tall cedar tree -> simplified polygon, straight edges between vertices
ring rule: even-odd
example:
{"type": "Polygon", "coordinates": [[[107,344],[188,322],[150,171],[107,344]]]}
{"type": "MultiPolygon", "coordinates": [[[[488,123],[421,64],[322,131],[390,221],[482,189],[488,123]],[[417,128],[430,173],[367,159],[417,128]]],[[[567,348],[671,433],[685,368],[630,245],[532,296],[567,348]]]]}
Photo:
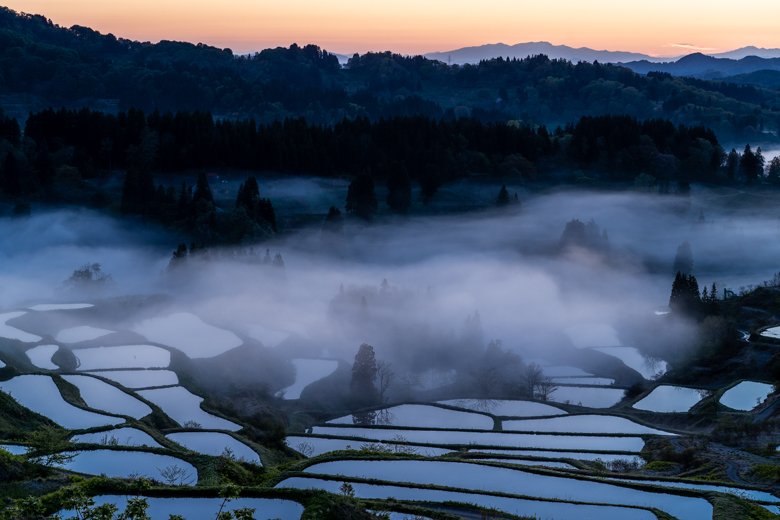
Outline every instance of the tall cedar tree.
{"type": "Polygon", "coordinates": [[[378,397],[378,392],[374,385],[377,377],[377,365],[374,351],[372,346],[365,343],[360,346],[355,358],[352,370],[352,377],[350,385],[350,390],[355,400],[361,405],[369,405],[375,403],[378,397]]]}
{"type": "Polygon", "coordinates": [[[346,200],[346,211],[367,220],[369,220],[378,209],[378,204],[375,189],[374,182],[370,175],[364,173],[358,176],[350,183],[346,200]]]}
{"type": "Polygon", "coordinates": [[[679,246],[678,246],[673,266],[673,272],[678,272],[685,275],[690,274],[693,270],[693,262],[692,251],[689,242],[685,241],[679,246]]]}
{"type": "Polygon", "coordinates": [[[502,206],[506,206],[510,204],[510,197],[505,185],[502,185],[500,190],[496,201],[496,205],[500,207],[502,206]]]}
{"type": "Polygon", "coordinates": [[[247,180],[245,184],[240,185],[236,201],[236,207],[244,207],[248,215],[254,220],[259,223],[266,222],[270,225],[273,231],[277,232],[275,213],[272,205],[270,199],[260,198],[259,186],[254,176],[250,176],[247,180]]]}
{"type": "Polygon", "coordinates": [[[195,191],[192,197],[192,203],[195,204],[201,200],[213,203],[213,196],[209,186],[207,176],[205,172],[200,172],[197,181],[195,191]]]}
{"type": "Polygon", "coordinates": [[[746,178],[749,183],[758,178],[758,176],[762,174],[759,158],[753,153],[749,144],[747,144],[740,160],[739,167],[741,172],[746,178]]]}
{"type": "Polygon", "coordinates": [[[686,275],[678,272],[673,283],[669,304],[670,309],[675,313],[684,314],[694,318],[699,318],[703,310],[697,279],[692,275],[686,275]]]}

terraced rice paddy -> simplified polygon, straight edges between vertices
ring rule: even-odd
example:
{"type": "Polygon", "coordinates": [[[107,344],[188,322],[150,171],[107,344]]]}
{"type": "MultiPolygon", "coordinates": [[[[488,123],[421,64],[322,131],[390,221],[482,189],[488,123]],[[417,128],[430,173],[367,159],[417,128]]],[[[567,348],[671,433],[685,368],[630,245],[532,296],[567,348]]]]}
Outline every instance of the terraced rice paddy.
{"type": "Polygon", "coordinates": [[[542,369],[545,376],[554,378],[559,377],[585,377],[593,375],[578,367],[568,366],[543,366],[542,369]]]}
{"type": "Polygon", "coordinates": [[[133,331],[145,337],[148,341],[165,345],[177,349],[192,359],[214,357],[239,346],[244,342],[232,332],[209,325],[193,314],[185,313],[176,313],[165,317],[148,319],[133,327],[133,331]]]}
{"type": "Polygon", "coordinates": [[[204,399],[192,394],[182,387],[165,388],[137,391],[139,395],[158,406],[171,418],[183,426],[194,423],[200,426],[195,427],[209,429],[219,429],[233,431],[241,430],[241,426],[206,412],[200,408],[200,404],[204,399]]]}
{"type": "Polygon", "coordinates": [[[142,370],[124,370],[98,371],[90,372],[94,375],[109,379],[118,383],[128,389],[134,389],[165,386],[177,385],[179,381],[175,372],[163,370],[140,369],[142,370]]]}
{"type": "Polygon", "coordinates": [[[633,369],[642,375],[647,380],[653,379],[666,372],[667,368],[666,362],[662,361],[655,361],[645,357],[634,347],[604,347],[593,349],[606,354],[618,358],[627,366],[633,369]]]}
{"type": "Polygon", "coordinates": [[[760,335],[763,336],[773,338],[780,339],[780,327],[772,327],[762,331],[760,335]]]}
{"type": "MultiPolygon", "coordinates": [[[[287,436],[286,442],[289,447],[310,457],[316,456],[333,451],[348,450],[359,450],[368,441],[362,440],[336,439],[317,437],[287,436]]],[[[410,446],[386,442],[381,444],[392,451],[399,447],[405,452],[412,452],[422,455],[432,457],[443,455],[452,451],[451,449],[410,446]]]]}
{"type": "Polygon", "coordinates": [[[129,416],[139,419],[151,413],[152,409],[146,404],[134,397],[113,386],[98,379],[84,375],[63,375],[63,379],[74,385],[78,388],[82,398],[90,408],[115,414],[129,416]]]}
{"type": "Polygon", "coordinates": [[[598,415],[571,415],[571,416],[542,419],[508,420],[503,421],[502,426],[503,431],[513,431],[578,433],[591,434],[596,433],[639,434],[671,435],[671,433],[645,426],[621,417],[598,415]]]}
{"type": "MultiPolygon", "coordinates": [[[[216,518],[223,500],[216,498],[165,498],[151,497],[147,499],[149,507],[146,515],[155,520],[167,518],[171,515],[179,515],[189,520],[209,520],[216,518]]],[[[294,501],[275,499],[239,498],[230,502],[226,510],[230,511],[245,507],[257,509],[253,517],[258,520],[276,519],[281,520],[299,520],[304,510],[303,506],[294,501]]],[[[94,498],[97,505],[112,503],[118,506],[119,510],[123,511],[126,501],[126,496],[99,496],[94,498]]]]}
{"type": "Polygon", "coordinates": [[[67,310],[74,310],[87,308],[94,307],[94,304],[80,303],[73,303],[69,304],[63,303],[56,303],[54,304],[38,304],[31,307],[28,309],[35,311],[44,311],[67,310]]]}
{"type": "MultiPolygon", "coordinates": [[[[599,506],[512,498],[465,492],[415,488],[389,485],[377,485],[352,483],[356,497],[364,499],[386,499],[393,498],[397,500],[431,502],[453,502],[468,503],[487,508],[493,508],[518,516],[530,515],[547,520],[657,520],[656,516],[648,510],[609,506],[599,506]]],[[[294,477],[286,479],[276,486],[303,489],[319,489],[338,494],[341,481],[324,480],[313,478],[294,477]]]]}
{"type": "Polygon", "coordinates": [[[78,408],[66,402],[62,397],[55,383],[49,376],[37,375],[22,375],[5,382],[0,382],[0,387],[4,392],[9,393],[23,406],[50,419],[63,427],[70,429],[84,429],[99,426],[117,425],[126,421],[124,419],[95,413],[78,408]]]}
{"type": "Polygon", "coordinates": [[[487,462],[494,462],[508,464],[515,464],[529,466],[537,466],[564,469],[577,469],[576,467],[568,463],[551,461],[540,461],[517,459],[470,459],[474,461],[487,462]]]}
{"type": "Polygon", "coordinates": [[[583,324],[567,327],[564,331],[571,340],[575,347],[579,348],[598,347],[617,347],[622,345],[614,328],[606,324],[583,324]]]}
{"type": "Polygon", "coordinates": [[[559,458],[591,461],[599,459],[605,462],[611,462],[617,460],[622,460],[635,461],[641,465],[642,459],[635,455],[631,455],[608,453],[600,453],[560,451],[515,450],[499,449],[474,449],[468,452],[473,453],[497,455],[529,456],[551,458],[559,458]]]}
{"type": "Polygon", "coordinates": [[[725,392],[720,399],[720,403],[732,409],[747,411],[751,410],[763,402],[769,394],[773,392],[772,385],[756,382],[746,381],[738,384],[725,392]]]}
{"type": "Polygon", "coordinates": [[[97,328],[89,326],[79,326],[62,330],[56,335],[55,340],[62,343],[77,343],[96,339],[115,332],[111,330],[97,328]]]}
{"type": "Polygon", "coordinates": [[[0,314],[0,337],[19,341],[32,343],[40,341],[41,337],[21,330],[7,324],[8,321],[26,314],[25,310],[0,314]]]}
{"type": "Polygon", "coordinates": [[[490,413],[496,416],[517,417],[548,416],[567,414],[568,412],[557,407],[537,402],[527,401],[501,400],[477,399],[465,399],[461,400],[456,400],[438,401],[441,404],[472,410],[490,413]]]}
{"type": "Polygon", "coordinates": [[[661,385],[652,390],[653,391],[632,406],[637,409],[666,413],[679,413],[686,412],[703,398],[704,392],[695,389],[665,385],[661,385]]]}
{"type": "Polygon", "coordinates": [[[254,464],[263,466],[257,453],[248,446],[227,434],[214,432],[181,432],[169,434],[165,437],[189,449],[200,453],[217,456],[225,454],[227,448],[238,459],[243,459],[254,464]]]}
{"type": "Polygon", "coordinates": [[[408,460],[400,461],[378,461],[351,460],[319,463],[306,469],[307,473],[381,480],[387,482],[401,482],[422,485],[434,482],[438,485],[478,491],[489,489],[494,492],[517,493],[519,489],[526,495],[541,498],[621,505],[655,507],[676,517],[680,520],[698,520],[704,518],[712,518],[713,508],[707,500],[658,492],[650,492],[598,482],[532,473],[523,470],[494,467],[457,462],[419,461],[408,460]]]}
{"type": "Polygon", "coordinates": [[[780,499],[770,493],[760,491],[724,486],[711,485],[696,483],[653,480],[612,479],[609,480],[670,487],[674,488],[691,489],[706,491],[713,491],[731,494],[746,498],[750,500],[773,503],[780,503],[780,499]]]}
{"type": "Polygon", "coordinates": [[[313,359],[293,359],[292,362],[296,369],[296,379],[294,384],[284,389],[284,398],[290,400],[295,399],[299,399],[301,393],[308,385],[329,375],[335,371],[338,367],[338,361],[333,360],[313,359]]]}
{"type": "MultiPolygon", "coordinates": [[[[493,419],[485,415],[474,413],[457,411],[428,405],[402,405],[381,410],[374,414],[370,424],[389,426],[397,426],[427,428],[451,428],[492,430],[494,426],[493,419]]],[[[350,415],[328,421],[329,424],[354,424],[354,416],[350,415]]]]}
{"type": "Polygon", "coordinates": [[[135,428],[119,428],[104,432],[80,434],[71,439],[74,442],[91,443],[105,445],[111,445],[115,442],[117,445],[126,446],[145,446],[159,448],[163,447],[147,433],[135,428]]]}
{"type": "Polygon", "coordinates": [[[580,377],[582,378],[572,377],[568,378],[563,377],[559,378],[555,378],[555,383],[559,385],[583,385],[606,386],[613,385],[616,380],[612,379],[593,377],[580,377]]]}
{"type": "Polygon", "coordinates": [[[615,451],[640,452],[645,442],[639,437],[604,437],[581,435],[564,435],[522,434],[491,432],[470,432],[447,430],[398,430],[378,428],[351,428],[314,426],[312,433],[316,435],[327,435],[389,441],[404,438],[409,442],[439,446],[446,445],[470,445],[504,447],[521,447],[525,448],[599,451],[615,451]]]}
{"type": "Polygon", "coordinates": [[[548,398],[552,401],[577,405],[593,408],[608,408],[618,403],[624,397],[624,390],[609,388],[579,387],[560,387],[548,398]]]}
{"type": "Polygon", "coordinates": [[[170,363],[170,352],[162,348],[149,345],[125,345],[114,347],[103,347],[80,349],[72,351],[79,361],[78,370],[86,371],[97,370],[131,368],[166,368],[170,363]]]}
{"type": "Polygon", "coordinates": [[[26,351],[26,353],[32,364],[39,368],[50,370],[56,370],[60,368],[50,360],[52,357],[60,347],[56,345],[40,345],[26,351]]]}
{"type": "Polygon", "coordinates": [[[161,480],[161,469],[172,466],[177,466],[187,472],[187,478],[183,479],[183,483],[191,485],[196,483],[198,474],[196,468],[183,460],[170,456],[138,451],[95,450],[78,452],[73,460],[65,464],[65,468],[71,471],[93,475],[99,475],[104,474],[109,477],[126,478],[135,475],[161,480]]]}

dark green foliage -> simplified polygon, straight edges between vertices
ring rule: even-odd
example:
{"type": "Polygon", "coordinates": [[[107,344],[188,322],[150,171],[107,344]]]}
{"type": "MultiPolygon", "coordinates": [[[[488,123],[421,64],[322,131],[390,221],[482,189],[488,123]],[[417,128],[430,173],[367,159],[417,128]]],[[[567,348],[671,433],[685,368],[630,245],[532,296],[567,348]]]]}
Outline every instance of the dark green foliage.
{"type": "Polygon", "coordinates": [[[757,179],[758,177],[763,175],[763,160],[757,154],[753,153],[749,144],[747,144],[739,162],[739,172],[750,182],[757,179]]]}
{"type": "Polygon", "coordinates": [[[693,270],[693,260],[691,248],[689,243],[686,241],[679,246],[678,246],[673,266],[673,272],[678,272],[685,275],[690,274],[693,270]]]}
{"type": "Polygon", "coordinates": [[[673,282],[669,305],[672,312],[684,314],[693,317],[697,317],[701,315],[702,311],[702,304],[697,279],[692,275],[686,275],[678,272],[673,282]]]}
{"type": "Polygon", "coordinates": [[[638,382],[630,386],[625,392],[625,399],[632,399],[637,397],[645,391],[644,383],[638,382]]]}
{"type": "Polygon", "coordinates": [[[349,184],[345,208],[348,213],[352,213],[366,220],[370,219],[377,210],[378,206],[373,179],[367,174],[360,174],[349,184]]]}
{"type": "Polygon", "coordinates": [[[277,232],[275,212],[271,203],[270,199],[260,198],[259,188],[256,180],[254,176],[250,176],[245,183],[239,187],[236,203],[236,208],[243,208],[251,219],[261,225],[266,225],[270,226],[273,232],[277,232]]]}
{"type": "Polygon", "coordinates": [[[350,391],[355,401],[361,405],[366,406],[375,403],[378,397],[378,392],[374,385],[377,377],[377,364],[373,347],[365,343],[360,346],[355,358],[352,368],[352,378],[350,384],[350,391]]]}

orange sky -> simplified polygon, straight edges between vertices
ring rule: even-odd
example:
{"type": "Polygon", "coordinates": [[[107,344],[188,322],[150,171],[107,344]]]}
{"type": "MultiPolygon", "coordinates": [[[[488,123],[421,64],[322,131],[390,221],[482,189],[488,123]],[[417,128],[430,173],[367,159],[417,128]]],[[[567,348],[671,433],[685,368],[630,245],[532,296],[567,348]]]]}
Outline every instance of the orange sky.
{"type": "Polygon", "coordinates": [[[518,0],[483,0],[479,2],[459,0],[375,0],[371,2],[352,0],[291,0],[287,2],[260,0],[7,0],[3,4],[14,10],[44,15],[61,25],[86,25],[102,32],[133,39],[156,42],[162,39],[202,42],[243,52],[281,45],[314,43],[332,52],[345,53],[385,50],[414,54],[499,42],[510,44],[532,41],[545,41],[579,47],[640,52],[660,56],[687,54],[696,48],[722,52],[749,45],[780,48],[780,32],[776,29],[780,16],[780,0],[757,0],[735,10],[736,3],[717,0],[658,0],[642,3],[626,0],[552,0],[529,2],[518,0]],[[687,43],[691,48],[675,47],[687,43]]]}

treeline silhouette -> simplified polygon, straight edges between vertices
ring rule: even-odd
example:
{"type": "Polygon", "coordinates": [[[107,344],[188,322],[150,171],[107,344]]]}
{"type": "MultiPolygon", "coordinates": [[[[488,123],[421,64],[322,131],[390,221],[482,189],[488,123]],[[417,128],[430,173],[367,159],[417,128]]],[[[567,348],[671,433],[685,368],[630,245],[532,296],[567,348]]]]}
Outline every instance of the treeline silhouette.
{"type": "MultiPolygon", "coordinates": [[[[703,180],[717,172],[726,157],[714,133],[706,128],[677,126],[665,120],[640,121],[628,116],[589,117],[550,132],[545,126],[534,127],[516,122],[492,124],[465,117],[447,121],[418,116],[371,121],[367,118],[347,119],[333,126],[314,125],[301,118],[259,126],[252,120],[214,121],[209,112],[145,113],[134,109],[116,116],[89,110],[47,110],[30,115],[26,125],[27,153],[33,152],[27,174],[43,184],[55,177],[57,160],[64,155],[70,158],[68,165],[77,168],[82,177],[92,177],[107,169],[171,172],[230,169],[328,176],[354,176],[365,173],[384,184],[391,165],[403,166],[409,177],[434,191],[441,183],[473,173],[541,179],[549,170],[564,167],[609,174],[610,180],[631,180],[640,173],[652,174],[658,180],[703,180]]],[[[12,122],[7,122],[10,134],[16,135],[12,122]]]]}

